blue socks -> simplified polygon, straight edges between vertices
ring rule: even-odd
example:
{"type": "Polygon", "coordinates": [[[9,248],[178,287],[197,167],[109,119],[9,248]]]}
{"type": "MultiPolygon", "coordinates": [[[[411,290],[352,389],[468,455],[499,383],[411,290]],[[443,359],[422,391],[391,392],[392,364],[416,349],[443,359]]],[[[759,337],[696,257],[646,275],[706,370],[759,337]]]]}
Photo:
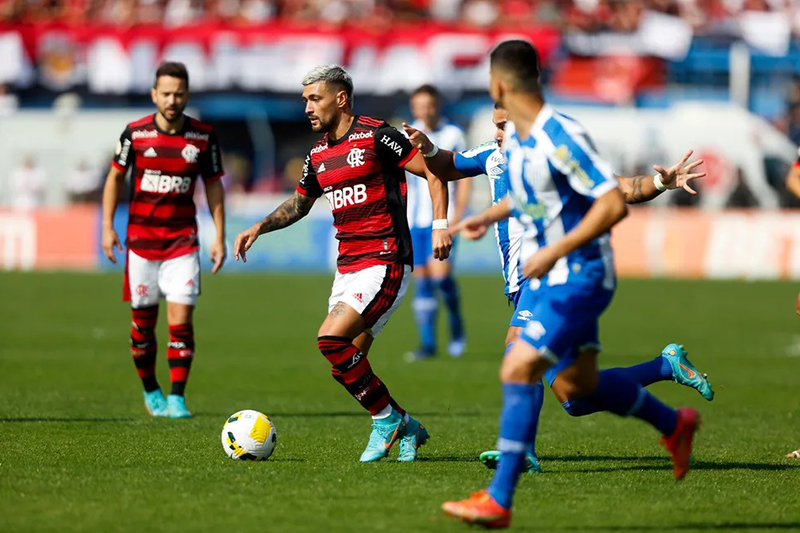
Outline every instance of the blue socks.
{"type": "Polygon", "coordinates": [[[511,508],[514,493],[518,478],[523,468],[526,450],[534,443],[539,414],[543,399],[543,386],[540,381],[537,385],[509,383],[503,383],[503,408],[500,421],[500,435],[498,441],[498,449],[502,454],[502,458],[487,491],[497,503],[507,509],[511,508]]]}
{"type": "Polygon", "coordinates": [[[659,355],[654,359],[645,363],[629,367],[611,369],[622,373],[630,379],[645,387],[660,381],[671,380],[673,377],[671,367],[667,359],[659,355]]]}
{"type": "Polygon", "coordinates": [[[434,281],[442,295],[443,301],[449,312],[449,323],[452,340],[459,340],[464,338],[464,328],[460,308],[460,299],[458,287],[452,275],[448,275],[447,277],[440,279],[434,281]]]}
{"type": "Polygon", "coordinates": [[[428,355],[433,355],[436,350],[436,317],[438,305],[438,301],[434,293],[434,282],[429,278],[415,278],[415,292],[412,305],[415,319],[420,337],[420,349],[428,355]]]}
{"type": "Polygon", "coordinates": [[[651,424],[663,434],[668,435],[674,432],[677,422],[677,412],[659,401],[639,384],[627,377],[625,369],[609,369],[599,373],[598,385],[593,393],[586,398],[564,402],[563,407],[571,416],[582,416],[601,411],[608,411],[621,416],[634,416],[651,424]]]}

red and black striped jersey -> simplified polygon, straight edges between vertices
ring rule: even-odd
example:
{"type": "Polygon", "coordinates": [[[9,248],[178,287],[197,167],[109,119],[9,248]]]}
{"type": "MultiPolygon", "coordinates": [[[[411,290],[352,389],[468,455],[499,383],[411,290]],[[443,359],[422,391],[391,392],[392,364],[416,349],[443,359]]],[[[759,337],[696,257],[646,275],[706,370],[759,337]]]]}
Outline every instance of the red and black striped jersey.
{"type": "Polygon", "coordinates": [[[158,128],[153,114],[129,124],[121,135],[112,164],[119,170],[131,169],[131,193],[126,245],[138,255],[149,260],[165,260],[191,253],[198,249],[196,210],[193,197],[197,175],[201,175],[205,182],[219,180],[223,173],[219,146],[212,127],[186,115],[182,130],[173,134],[165,133],[158,128]]]}
{"type": "Polygon", "coordinates": [[[339,242],[338,271],[344,273],[357,271],[378,264],[413,264],[413,256],[410,235],[406,214],[406,181],[403,167],[418,153],[405,136],[382,120],[358,115],[348,132],[336,141],[329,140],[327,133],[306,156],[302,179],[297,188],[301,194],[317,198],[324,194],[330,203],[339,242]]]}

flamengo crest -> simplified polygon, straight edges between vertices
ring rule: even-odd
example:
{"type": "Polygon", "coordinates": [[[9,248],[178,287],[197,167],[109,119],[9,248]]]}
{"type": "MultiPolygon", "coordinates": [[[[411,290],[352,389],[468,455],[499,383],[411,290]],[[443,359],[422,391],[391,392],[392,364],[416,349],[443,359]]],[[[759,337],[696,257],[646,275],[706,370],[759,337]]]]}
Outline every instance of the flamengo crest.
{"type": "Polygon", "coordinates": [[[187,163],[195,163],[199,154],[199,149],[195,146],[191,144],[187,144],[181,152],[181,156],[185,159],[187,163]]]}
{"type": "Polygon", "coordinates": [[[365,164],[364,155],[366,149],[352,148],[349,153],[347,157],[347,163],[353,168],[364,165],[365,164]]]}

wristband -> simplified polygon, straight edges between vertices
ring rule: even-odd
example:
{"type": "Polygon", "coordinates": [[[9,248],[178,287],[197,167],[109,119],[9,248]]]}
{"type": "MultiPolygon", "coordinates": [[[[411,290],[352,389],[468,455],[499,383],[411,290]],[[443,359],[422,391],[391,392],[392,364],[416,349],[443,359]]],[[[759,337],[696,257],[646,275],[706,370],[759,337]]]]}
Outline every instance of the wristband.
{"type": "Polygon", "coordinates": [[[423,157],[428,158],[434,157],[438,152],[439,150],[438,146],[434,144],[432,149],[428,152],[427,153],[423,153],[423,157]]]}
{"type": "Polygon", "coordinates": [[[658,191],[662,192],[667,190],[667,188],[663,183],[661,179],[661,174],[658,174],[654,175],[653,180],[654,185],[658,191]]]}
{"type": "Polygon", "coordinates": [[[435,230],[440,230],[445,229],[445,230],[449,228],[449,224],[447,219],[437,219],[432,221],[432,229],[435,230]]]}

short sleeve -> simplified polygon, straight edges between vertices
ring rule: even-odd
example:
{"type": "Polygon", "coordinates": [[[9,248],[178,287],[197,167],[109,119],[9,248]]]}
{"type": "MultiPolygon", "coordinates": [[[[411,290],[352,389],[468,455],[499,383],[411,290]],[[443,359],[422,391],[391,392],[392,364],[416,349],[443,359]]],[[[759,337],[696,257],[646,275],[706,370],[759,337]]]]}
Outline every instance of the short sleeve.
{"type": "Polygon", "coordinates": [[[405,135],[386,123],[375,131],[375,150],[379,159],[384,166],[393,167],[403,167],[415,156],[418,151],[410,142],[405,135]]]}
{"type": "Polygon", "coordinates": [[[618,187],[618,182],[610,164],[600,157],[587,133],[581,129],[576,129],[568,132],[558,121],[550,119],[545,126],[545,131],[552,141],[555,150],[547,157],[552,165],[567,177],[570,187],[576,192],[584,196],[594,199],[599,198],[611,190],[618,187]]]}
{"type": "Polygon", "coordinates": [[[132,148],[132,138],[130,128],[126,127],[119,139],[116,147],[115,154],[112,161],[112,165],[120,171],[124,171],[133,166],[135,154],[132,148]]]}
{"type": "Polygon", "coordinates": [[[201,156],[199,160],[200,173],[205,182],[211,182],[220,179],[224,173],[222,165],[221,152],[216,134],[213,131],[209,136],[208,144],[201,156]]]}
{"type": "Polygon", "coordinates": [[[316,198],[321,197],[323,193],[322,189],[318,181],[316,173],[311,162],[311,156],[309,153],[305,159],[301,179],[296,189],[299,192],[305,196],[316,198]]]}
{"type": "Polygon", "coordinates": [[[454,164],[457,171],[465,177],[471,177],[480,175],[486,173],[486,169],[488,157],[496,150],[497,144],[492,142],[483,144],[469,150],[458,152],[454,154],[454,164]]]}

